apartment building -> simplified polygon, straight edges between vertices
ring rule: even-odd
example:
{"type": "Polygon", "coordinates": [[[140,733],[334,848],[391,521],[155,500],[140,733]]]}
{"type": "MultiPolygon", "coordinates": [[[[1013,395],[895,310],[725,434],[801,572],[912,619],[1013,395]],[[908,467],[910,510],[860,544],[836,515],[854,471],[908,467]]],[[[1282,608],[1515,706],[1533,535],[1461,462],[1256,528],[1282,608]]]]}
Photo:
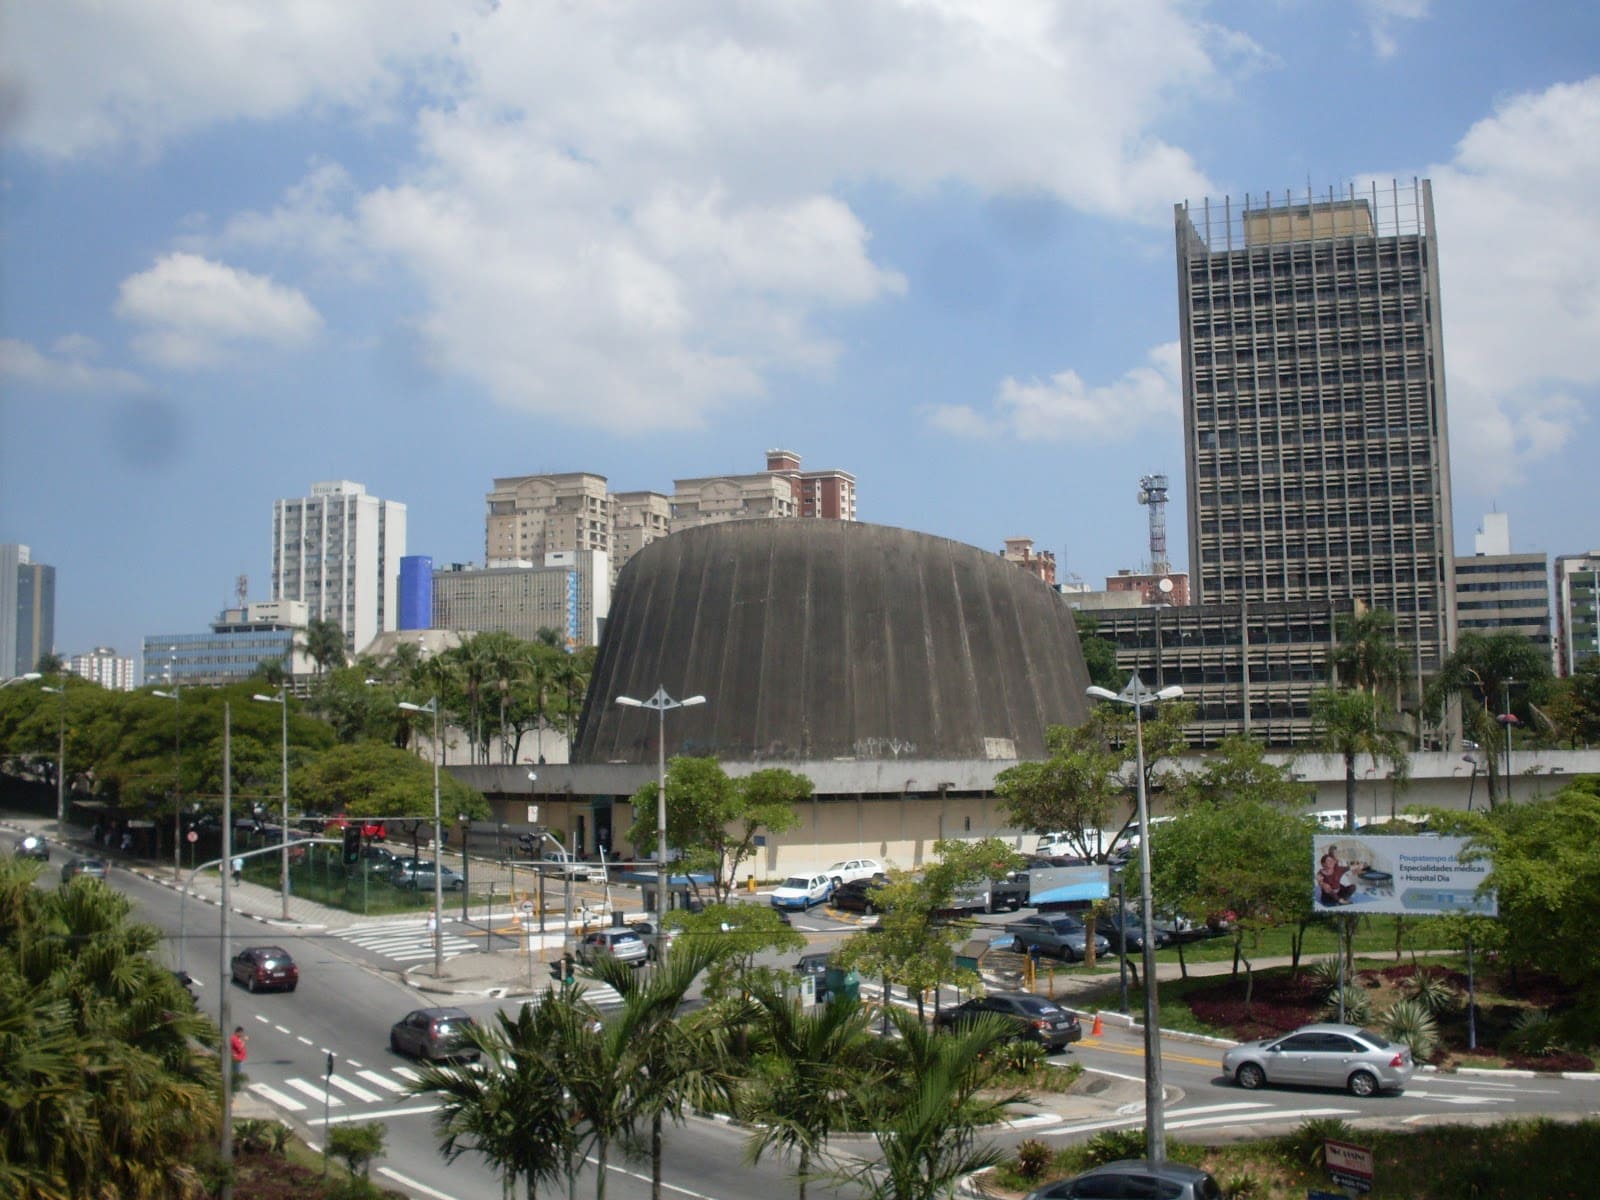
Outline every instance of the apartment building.
{"type": "Polygon", "coordinates": [[[1556,671],[1559,676],[1568,677],[1586,659],[1600,655],[1600,550],[1592,550],[1586,553],[1558,556],[1555,561],[1556,671]]]}
{"type": "Polygon", "coordinates": [[[1474,536],[1474,556],[1457,558],[1455,565],[1455,584],[1458,633],[1472,632],[1487,635],[1508,631],[1520,633],[1541,648],[1554,667],[1548,555],[1541,553],[1512,553],[1508,514],[1492,513],[1485,516],[1482,528],[1474,536]]]}
{"type": "Polygon", "coordinates": [[[97,647],[86,654],[73,655],[68,662],[68,670],[73,674],[112,690],[131,691],[136,687],[136,676],[134,662],[131,656],[118,656],[114,649],[107,647],[97,647]]]}
{"type": "Polygon", "coordinates": [[[406,554],[406,505],[368,495],[363,485],[348,481],[314,482],[308,497],[278,500],[274,507],[271,596],[274,601],[296,601],[306,604],[309,620],[333,620],[345,633],[347,653],[356,654],[382,632],[397,629],[399,612],[399,563],[406,554]]]}

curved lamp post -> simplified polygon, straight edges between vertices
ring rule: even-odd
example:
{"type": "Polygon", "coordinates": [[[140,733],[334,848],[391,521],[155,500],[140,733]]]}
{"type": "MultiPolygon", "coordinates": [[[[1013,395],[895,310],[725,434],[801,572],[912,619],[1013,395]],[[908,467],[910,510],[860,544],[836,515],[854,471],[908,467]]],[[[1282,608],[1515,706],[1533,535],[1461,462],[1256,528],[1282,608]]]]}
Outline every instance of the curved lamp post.
{"type": "Polygon", "coordinates": [[[1148,813],[1142,728],[1144,707],[1162,700],[1176,699],[1183,694],[1181,686],[1173,685],[1157,690],[1149,689],[1135,673],[1120,694],[1094,685],[1087,689],[1088,696],[1130,706],[1134,709],[1136,734],[1137,810],[1140,832],[1140,870],[1142,958],[1145,977],[1143,1003],[1145,1064],[1146,1158],[1159,1162],[1166,1159],[1163,1105],[1164,1094],[1160,1043],[1159,1010],[1155,955],[1150,843],[1152,833],[1148,813]]]}
{"type": "Polygon", "coordinates": [[[290,919],[289,902],[290,891],[288,826],[289,814],[289,781],[287,755],[287,718],[286,685],[280,685],[277,695],[273,696],[256,693],[252,697],[253,701],[277,704],[281,707],[282,729],[281,820],[280,834],[281,852],[280,872],[281,910],[282,919],[286,921],[290,919]]]}
{"type": "Polygon", "coordinates": [[[706,703],[705,695],[697,695],[678,700],[671,698],[661,684],[652,696],[642,701],[628,696],[616,696],[616,704],[628,707],[652,709],[658,712],[658,778],[657,811],[658,836],[657,841],[658,881],[656,934],[657,942],[657,962],[664,962],[667,949],[664,933],[668,891],[666,789],[666,772],[664,746],[665,713],[669,710],[706,703]]]}
{"type": "Polygon", "coordinates": [[[442,747],[439,738],[439,697],[435,694],[425,706],[403,701],[398,704],[399,710],[432,714],[433,720],[434,761],[433,786],[433,807],[434,891],[433,936],[435,979],[442,976],[442,836],[440,794],[440,762],[442,747]]]}

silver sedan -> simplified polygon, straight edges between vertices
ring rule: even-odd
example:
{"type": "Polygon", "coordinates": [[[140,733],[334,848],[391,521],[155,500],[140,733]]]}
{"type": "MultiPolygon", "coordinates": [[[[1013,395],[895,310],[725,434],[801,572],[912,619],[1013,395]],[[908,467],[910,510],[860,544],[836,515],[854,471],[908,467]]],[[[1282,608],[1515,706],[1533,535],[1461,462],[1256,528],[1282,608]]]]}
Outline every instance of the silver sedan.
{"type": "Polygon", "coordinates": [[[1253,1090],[1266,1084],[1340,1088],[1362,1098],[1384,1090],[1401,1091],[1415,1071],[1409,1047],[1389,1040],[1377,1032],[1357,1026],[1328,1023],[1305,1025],[1289,1034],[1243,1043],[1228,1050],[1222,1058],[1222,1070],[1242,1087],[1253,1090]]]}

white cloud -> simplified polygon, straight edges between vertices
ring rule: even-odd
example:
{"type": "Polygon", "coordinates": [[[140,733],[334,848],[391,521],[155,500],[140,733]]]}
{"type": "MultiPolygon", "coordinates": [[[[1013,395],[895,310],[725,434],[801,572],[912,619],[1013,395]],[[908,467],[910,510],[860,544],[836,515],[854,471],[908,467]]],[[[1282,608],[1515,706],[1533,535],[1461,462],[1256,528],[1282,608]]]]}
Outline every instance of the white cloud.
{"type": "MultiPolygon", "coordinates": [[[[1038,193],[1079,211],[1161,227],[1175,198],[1214,190],[1187,153],[1159,133],[1165,119],[1226,97],[1231,76],[1263,61],[1250,38],[1202,20],[1189,0],[1140,0],[1062,5],[1056,0],[826,0],[793,9],[752,0],[564,5],[294,0],[265,14],[239,0],[195,7],[176,0],[125,0],[96,7],[95,38],[82,38],[86,0],[69,0],[24,14],[7,61],[33,101],[18,126],[24,150],[61,157],[129,143],[156,151],[165,140],[221,121],[329,113],[384,120],[402,100],[418,104],[415,160],[384,185],[350,179],[337,164],[319,161],[274,210],[233,216],[215,237],[185,237],[179,248],[216,259],[269,248],[357,278],[381,257],[421,285],[415,323],[433,365],[480,381],[503,403],[627,430],[698,425],[726,406],[760,396],[773,371],[827,371],[840,351],[819,329],[821,316],[903,293],[897,265],[875,258],[869,231],[844,197],[859,183],[913,192],[955,185],[989,195],[1038,193]]],[[[209,361],[218,350],[189,319],[153,322],[139,346],[164,362],[209,361]]]]}
{"type": "Polygon", "coordinates": [[[189,253],[173,253],[162,258],[147,271],[129,277],[120,284],[116,313],[143,328],[132,343],[142,356],[169,367],[192,368],[219,364],[231,348],[248,341],[262,341],[281,346],[302,344],[316,335],[322,320],[302,293],[261,276],[189,253]]]}
{"type": "Polygon", "coordinates": [[[284,0],[268,6],[245,0],[51,0],[7,5],[0,60],[11,116],[8,140],[23,150],[52,158],[70,158],[126,144],[153,152],[169,139],[228,120],[265,120],[305,111],[346,110],[366,119],[385,119],[393,99],[404,87],[427,87],[449,55],[451,31],[482,7],[471,0],[284,0]]]}
{"type": "Polygon", "coordinates": [[[1400,23],[1424,19],[1428,14],[1431,0],[1362,0],[1361,6],[1366,12],[1369,32],[1376,54],[1381,58],[1393,57],[1398,51],[1399,45],[1396,30],[1400,23]]]}
{"type": "Polygon", "coordinates": [[[1004,379],[987,415],[970,406],[941,406],[929,411],[929,422],[935,429],[962,436],[1010,436],[1022,441],[1064,441],[1101,443],[1127,440],[1150,428],[1174,426],[1180,418],[1181,372],[1179,343],[1162,344],[1149,352],[1147,364],[1132,369],[1107,385],[1089,386],[1075,370],[1063,370],[1044,380],[1004,379]]]}
{"type": "Polygon", "coordinates": [[[1569,444],[1600,389],[1600,358],[1594,351],[1600,332],[1600,219],[1593,204],[1600,185],[1600,75],[1583,81],[1510,98],[1466,133],[1450,163],[1431,168],[1438,230],[1453,464],[1458,491],[1466,480],[1485,495],[1518,481],[1569,444]]]}
{"type": "Polygon", "coordinates": [[[93,340],[81,335],[68,335],[55,341],[51,354],[45,354],[27,342],[15,339],[0,339],[0,376],[49,390],[91,393],[134,393],[146,390],[147,384],[137,374],[124,370],[97,366],[84,360],[99,350],[93,340]]]}

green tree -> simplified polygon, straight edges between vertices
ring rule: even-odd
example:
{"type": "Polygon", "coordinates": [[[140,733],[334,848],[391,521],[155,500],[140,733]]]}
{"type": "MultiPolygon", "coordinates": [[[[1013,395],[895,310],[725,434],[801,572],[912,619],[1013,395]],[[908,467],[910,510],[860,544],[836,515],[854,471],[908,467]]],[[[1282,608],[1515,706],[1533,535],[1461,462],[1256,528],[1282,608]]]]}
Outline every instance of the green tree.
{"type": "Polygon", "coordinates": [[[1409,770],[1408,740],[1405,734],[1384,725],[1384,708],[1381,700],[1369,692],[1320,689],[1310,693],[1310,713],[1318,728],[1323,750],[1342,759],[1345,770],[1346,829],[1353,832],[1356,828],[1356,763],[1362,757],[1370,758],[1375,769],[1382,763],[1388,765],[1392,776],[1398,783],[1405,780],[1409,770]]]}
{"type": "Polygon", "coordinates": [[[1115,642],[1099,636],[1099,623],[1094,614],[1076,609],[1073,614],[1082,653],[1091,683],[1114,691],[1120,689],[1126,677],[1117,667],[1115,642]]]}
{"type": "Polygon", "coordinates": [[[773,1148],[795,1156],[798,1200],[805,1200],[814,1158],[825,1152],[827,1139],[861,1110],[856,1096],[864,1084],[880,1083],[868,1017],[857,1001],[843,999],[807,1009],[797,1004],[787,992],[759,984],[752,990],[755,1004],[755,1050],[745,1090],[743,1112],[753,1129],[746,1142],[746,1159],[753,1164],[773,1148]]]}
{"type": "Polygon", "coordinates": [[[1021,762],[998,773],[995,788],[1008,824],[1038,833],[1065,831],[1075,852],[1084,859],[1101,857],[1098,831],[1107,823],[1113,799],[1124,790],[1118,773],[1125,759],[1106,744],[1093,722],[1080,727],[1052,726],[1046,731],[1048,756],[1044,761],[1021,762]]]}
{"type": "Polygon", "coordinates": [[[1550,699],[1546,706],[1560,739],[1572,748],[1588,747],[1600,742],[1600,656],[1590,656],[1580,662],[1569,677],[1556,681],[1550,699]]]}
{"type": "Polygon", "coordinates": [[[351,1174],[365,1180],[368,1176],[372,1159],[383,1154],[386,1137],[386,1126],[379,1121],[360,1125],[344,1124],[326,1130],[327,1152],[343,1161],[351,1174]]]}
{"type": "Polygon", "coordinates": [[[1338,684],[1387,699],[1393,698],[1404,672],[1404,655],[1394,638],[1394,615],[1383,608],[1363,608],[1356,612],[1343,615],[1338,619],[1333,657],[1338,684]]]}
{"type": "Polygon", "coordinates": [[[899,1038],[881,1045],[899,1069],[866,1083],[861,1092],[864,1111],[875,1114],[872,1127],[879,1150],[879,1161],[839,1168],[834,1177],[855,1184],[869,1200],[929,1200],[952,1196],[961,1179],[1000,1160],[1000,1148],[981,1139],[980,1129],[1005,1119],[1011,1108],[1027,1098],[1020,1091],[992,1089],[1000,1058],[995,1052],[1014,1032],[1003,1017],[986,1018],[956,1032],[934,1032],[905,1010],[892,1012],[899,1038]]]}
{"type": "Polygon", "coordinates": [[[779,914],[768,905],[732,903],[712,903],[696,913],[678,910],[668,914],[667,924],[679,931],[679,945],[702,940],[723,948],[706,970],[703,992],[708,999],[722,999],[756,987],[777,987],[792,975],[782,968],[756,965],[758,956],[772,952],[800,952],[808,945],[804,936],[783,922],[779,914]]]}
{"type": "Polygon", "coordinates": [[[476,1151],[501,1172],[505,1188],[512,1193],[520,1179],[528,1200],[535,1200],[539,1183],[557,1180],[570,1170],[575,1152],[573,1129],[560,1080],[547,1048],[560,1030],[555,1008],[570,1001],[571,994],[547,990],[540,1004],[525,1004],[513,1015],[497,1011],[493,1023],[473,1026],[468,1034],[481,1056],[478,1064],[430,1064],[420,1067],[411,1091],[436,1097],[440,1107],[434,1119],[442,1156],[450,1163],[468,1151],[476,1151]]]}
{"type": "MultiPolygon", "coordinates": [[[[413,854],[418,854],[423,833],[430,833],[434,813],[433,794],[434,766],[430,761],[391,746],[371,741],[331,747],[305,766],[298,775],[297,789],[303,804],[356,817],[389,817],[391,834],[397,825],[412,841],[413,854]]],[[[490,812],[483,795],[446,772],[439,772],[440,812],[448,822],[461,813],[475,820],[486,818],[490,812]]]]}
{"type": "MultiPolygon", "coordinates": [[[[738,779],[730,778],[716,759],[678,756],[668,763],[666,800],[668,845],[682,849],[688,868],[713,874],[716,902],[725,904],[737,882],[738,868],[754,854],[756,837],[763,832],[777,837],[797,827],[801,819],[795,805],[812,795],[812,784],[806,777],[780,768],[763,769],[738,779]]],[[[654,847],[657,842],[657,782],[644,784],[631,798],[635,820],[626,836],[635,847],[654,847]]]]}
{"type": "Polygon", "coordinates": [[[1489,805],[1494,810],[1510,782],[1497,756],[1507,745],[1507,736],[1496,718],[1501,714],[1515,716],[1519,704],[1525,714],[1530,712],[1528,705],[1541,699],[1551,672],[1546,654],[1525,636],[1509,630],[1489,635],[1466,633],[1459,637],[1456,651],[1447,658],[1429,686],[1424,710],[1436,720],[1451,701],[1460,702],[1463,731],[1486,751],[1489,805]],[[1514,693],[1513,683],[1521,685],[1514,693]]]}
{"type": "Polygon", "coordinates": [[[303,633],[297,640],[298,648],[312,659],[318,675],[324,675],[331,667],[343,667],[347,661],[347,641],[343,630],[337,621],[329,619],[314,619],[309,621],[303,633]]]}
{"type": "Polygon", "coordinates": [[[1176,805],[1184,809],[1198,805],[1219,805],[1238,799],[1248,799],[1285,808],[1302,809],[1315,799],[1315,787],[1296,778],[1293,760],[1280,763],[1267,761],[1265,745],[1249,736],[1226,737],[1170,790],[1176,805]]]}

